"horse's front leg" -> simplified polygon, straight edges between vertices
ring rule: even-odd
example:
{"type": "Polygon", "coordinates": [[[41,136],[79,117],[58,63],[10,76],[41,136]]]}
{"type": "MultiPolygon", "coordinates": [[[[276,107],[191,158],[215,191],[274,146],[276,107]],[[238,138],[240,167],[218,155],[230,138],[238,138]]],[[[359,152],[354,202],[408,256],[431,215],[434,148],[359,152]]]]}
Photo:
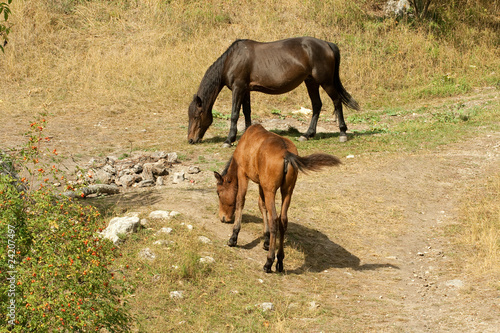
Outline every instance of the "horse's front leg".
{"type": "Polygon", "coordinates": [[[245,198],[248,186],[248,180],[245,176],[243,179],[238,179],[238,190],[236,198],[235,221],[233,228],[233,232],[232,235],[228,241],[228,246],[232,247],[236,246],[238,237],[241,227],[242,213],[245,202],[245,198]]]}
{"type": "Polygon", "coordinates": [[[231,120],[230,128],[228,136],[223,145],[224,148],[230,147],[232,143],[236,140],[237,130],[237,124],[241,107],[244,97],[245,92],[242,88],[234,87],[232,91],[232,108],[231,117],[230,122],[231,120]]]}
{"type": "Polygon", "coordinates": [[[248,91],[245,95],[242,105],[244,117],[245,117],[245,130],[249,127],[250,127],[252,123],[251,120],[251,109],[250,96],[250,92],[248,91]]]}
{"type": "Polygon", "coordinates": [[[319,85],[313,80],[306,80],[305,82],[312,105],[313,112],[310,124],[307,132],[302,135],[299,139],[299,141],[305,141],[315,136],[316,134],[316,129],[319,118],[319,115],[322,108],[322,102],[320,96],[319,89],[319,85]]]}

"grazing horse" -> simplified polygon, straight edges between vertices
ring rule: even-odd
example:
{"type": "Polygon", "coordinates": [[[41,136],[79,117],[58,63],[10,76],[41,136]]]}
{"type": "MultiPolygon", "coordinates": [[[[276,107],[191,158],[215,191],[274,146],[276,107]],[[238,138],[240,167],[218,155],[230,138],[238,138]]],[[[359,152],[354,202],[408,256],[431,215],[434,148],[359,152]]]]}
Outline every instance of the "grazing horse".
{"type": "Polygon", "coordinates": [[[219,199],[219,216],[221,221],[229,223],[235,219],[232,235],[227,244],[232,247],[236,245],[239,232],[241,227],[242,213],[249,180],[251,180],[259,185],[259,207],[262,214],[264,225],[264,249],[268,250],[267,261],[264,266],[264,270],[269,274],[275,258],[276,238],[278,227],[280,232],[280,241],[277,256],[276,270],[282,273],[284,254],[284,236],[287,228],[288,220],[287,213],[299,171],[318,170],[325,166],[334,166],[341,163],[340,159],[331,155],[318,153],[303,157],[298,156],[297,148],[290,139],[282,137],[263,128],[259,123],[249,127],[241,138],[230,160],[222,173],[214,173],[217,180],[217,192],[219,199]],[[278,189],[281,190],[282,202],[280,216],[276,216],[275,197],[278,189]]]}
{"type": "Polygon", "coordinates": [[[188,131],[188,142],[192,144],[199,142],[213,121],[212,108],[218,95],[225,85],[232,91],[232,101],[231,124],[229,134],[223,146],[228,147],[235,141],[237,132],[237,123],[242,105],[246,128],[251,125],[250,91],[257,91],[269,94],[281,94],[291,91],[304,82],[312,103],[313,113],[309,128],[306,133],[301,136],[301,140],[306,140],[315,136],[317,123],[322,106],[319,89],[320,85],[333,101],[340,131],[340,141],[345,142],[347,138],[346,134],[347,128],[343,115],[342,104],[359,111],[359,105],[344,88],[339,78],[340,51],[335,44],[310,37],[300,37],[265,43],[249,40],[237,40],[208,68],[188,109],[189,122],[188,131]]]}

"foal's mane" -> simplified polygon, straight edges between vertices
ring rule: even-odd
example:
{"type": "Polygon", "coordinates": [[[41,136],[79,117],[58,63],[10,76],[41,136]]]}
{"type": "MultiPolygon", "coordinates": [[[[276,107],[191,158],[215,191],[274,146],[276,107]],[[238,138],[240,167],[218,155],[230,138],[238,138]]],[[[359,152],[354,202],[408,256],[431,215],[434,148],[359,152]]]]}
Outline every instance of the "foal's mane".
{"type": "Polygon", "coordinates": [[[233,158],[233,156],[231,156],[231,157],[227,163],[224,169],[221,174],[221,175],[223,178],[226,174],[227,176],[227,173],[233,158]]]}
{"type": "Polygon", "coordinates": [[[238,39],[231,44],[227,49],[207,70],[200,84],[198,91],[198,95],[202,100],[206,100],[212,97],[215,100],[214,94],[219,92],[221,88],[222,78],[222,74],[224,67],[225,62],[228,56],[242,39],[238,39]]]}

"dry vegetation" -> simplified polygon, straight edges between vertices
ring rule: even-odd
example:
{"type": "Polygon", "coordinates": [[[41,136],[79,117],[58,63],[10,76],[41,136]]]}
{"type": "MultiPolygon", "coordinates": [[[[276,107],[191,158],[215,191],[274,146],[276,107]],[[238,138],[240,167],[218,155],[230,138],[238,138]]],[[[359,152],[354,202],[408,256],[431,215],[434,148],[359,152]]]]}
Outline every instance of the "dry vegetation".
{"type": "MultiPolygon", "coordinates": [[[[333,146],[334,136],[298,145],[301,152],[319,150],[344,156],[354,153],[363,156],[344,181],[346,185],[353,175],[364,175],[357,185],[362,186],[366,170],[375,170],[384,178],[385,166],[369,169],[370,163],[387,163],[389,168],[398,168],[388,161],[418,158],[416,153],[475,136],[479,128],[498,131],[498,90],[500,86],[500,21],[498,1],[448,1],[449,5],[428,8],[433,20],[384,18],[380,0],[347,1],[341,0],[250,0],[246,1],[146,0],[89,1],[67,0],[14,0],[11,6],[12,31],[4,54],[0,54],[0,148],[17,147],[29,122],[39,113],[48,113],[48,129],[58,150],[81,162],[90,157],[127,154],[135,150],[179,151],[182,159],[198,162],[208,169],[221,169],[231,152],[220,150],[217,139],[195,147],[186,144],[187,107],[206,69],[237,38],[247,38],[268,41],[294,36],[310,35],[337,43],[341,51],[341,77],[345,87],[362,106],[360,114],[347,111],[348,125],[361,123],[363,133],[343,146],[333,146]],[[457,112],[466,112],[472,121],[455,123],[457,112]],[[486,101],[479,101],[470,93],[483,88],[486,101]],[[373,162],[370,153],[388,154],[373,162]]],[[[381,208],[376,187],[370,193],[351,188],[347,194],[340,188],[306,212],[294,211],[294,229],[289,235],[286,262],[297,274],[266,277],[265,284],[244,284],[262,277],[248,262],[246,249],[228,250],[220,240],[204,247],[182,227],[175,228],[185,245],[163,250],[163,255],[186,270],[172,274],[170,264],[137,262],[129,274],[137,286],[132,303],[139,331],[153,331],[161,326],[175,331],[183,321],[194,332],[216,327],[220,331],[260,331],[270,326],[274,332],[312,331],[337,325],[334,331],[388,331],[393,323],[403,331],[407,322],[384,323],[383,319],[400,310],[395,296],[382,300],[362,282],[370,270],[357,270],[355,258],[347,249],[357,248],[356,256],[382,261],[393,253],[383,247],[412,227],[402,223],[407,213],[395,202],[381,208]],[[347,262],[333,262],[311,243],[308,234],[327,237],[325,242],[347,262]],[[209,270],[200,269],[194,249],[217,255],[223,261],[209,270]],[[275,301],[276,311],[264,314],[248,307],[262,300],[262,295],[275,301]],[[180,285],[192,295],[184,304],[169,299],[169,292],[180,285]],[[322,269],[347,268],[332,274],[308,274],[307,267],[300,271],[304,261],[322,269]],[[310,312],[308,295],[314,295],[325,306],[310,312]],[[372,220],[385,221],[374,236],[372,220]],[[349,237],[352,230],[371,237],[365,239],[349,237]],[[329,296],[340,298],[331,301],[321,292],[329,287],[329,296]],[[374,310],[367,315],[359,301],[374,310]],[[378,254],[370,252],[374,243],[379,247],[378,254]],[[174,258],[180,252],[188,252],[186,257],[174,258]],[[275,289],[275,285],[286,286],[286,290],[275,289]],[[237,289],[239,302],[232,300],[237,289]],[[339,223],[331,226],[332,217],[339,223]]],[[[462,201],[460,215],[464,228],[451,230],[467,257],[468,269],[477,279],[487,272],[489,282],[498,289],[500,245],[498,200],[499,194],[498,170],[492,170],[489,180],[482,179],[462,201]]],[[[282,96],[253,95],[252,106],[255,117],[268,117],[273,109],[283,114],[310,104],[304,86],[282,96]]],[[[152,209],[162,195],[154,191],[123,196],[117,207],[129,202],[133,209],[152,209]]],[[[153,239],[147,230],[126,244],[123,265],[135,259],[139,250],[153,239]]],[[[321,174],[299,182],[298,189],[308,196],[296,196],[293,207],[310,207],[309,192],[320,183],[321,174]]],[[[254,189],[249,194],[246,228],[258,235],[261,226],[251,219],[259,216],[254,189]]],[[[179,199],[194,207],[205,194],[204,188],[178,194],[178,198],[162,198],[170,204],[179,199]]],[[[224,89],[214,108],[224,115],[230,113],[230,91],[224,89]]],[[[216,119],[207,136],[226,135],[226,120],[216,119]]],[[[215,205],[200,208],[201,224],[214,220],[215,205]]],[[[421,195],[420,201],[429,200],[412,180],[413,192],[394,187],[404,195],[421,195]]],[[[320,125],[327,123],[334,107],[325,100],[320,125]]],[[[327,175],[329,182],[335,184],[337,176],[327,175]]],[[[385,275],[397,287],[396,277],[385,275]]],[[[427,185],[416,170],[413,175],[427,185]]],[[[190,223],[185,215],[178,222],[190,223]]],[[[432,199],[439,200],[438,194],[431,193],[432,199]]]]}

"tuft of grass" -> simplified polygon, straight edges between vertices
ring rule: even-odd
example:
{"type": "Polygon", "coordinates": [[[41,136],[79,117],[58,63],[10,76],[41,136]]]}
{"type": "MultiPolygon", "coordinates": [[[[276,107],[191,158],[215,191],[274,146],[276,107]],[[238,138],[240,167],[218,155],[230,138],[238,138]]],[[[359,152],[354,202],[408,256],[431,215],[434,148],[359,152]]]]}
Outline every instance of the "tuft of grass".
{"type": "MultiPolygon", "coordinates": [[[[496,173],[484,182],[474,186],[464,198],[461,206],[460,213],[461,225],[457,230],[459,242],[467,247],[468,256],[468,264],[472,272],[478,276],[485,274],[492,274],[500,278],[500,205],[498,205],[498,199],[500,196],[500,173],[496,173]]],[[[496,288],[500,288],[499,283],[496,288]]]]}

